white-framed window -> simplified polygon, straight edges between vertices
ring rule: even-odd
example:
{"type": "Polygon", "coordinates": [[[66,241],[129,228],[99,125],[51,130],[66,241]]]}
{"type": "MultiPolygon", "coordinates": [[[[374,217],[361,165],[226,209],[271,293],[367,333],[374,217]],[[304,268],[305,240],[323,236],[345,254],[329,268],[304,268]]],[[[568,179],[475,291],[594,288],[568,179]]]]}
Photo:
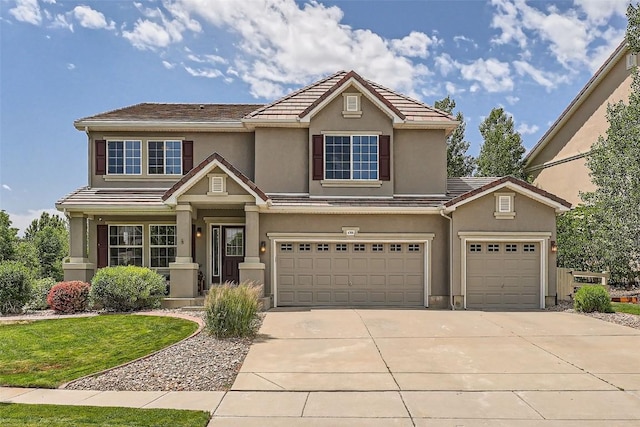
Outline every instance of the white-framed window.
{"type": "Polygon", "coordinates": [[[109,266],[130,265],[143,266],[143,225],[109,225],[109,266]]]}
{"type": "Polygon", "coordinates": [[[119,174],[132,175],[140,175],[142,172],[142,151],[141,146],[142,142],[139,140],[107,140],[107,174],[115,175],[119,174]]]}
{"type": "Polygon", "coordinates": [[[325,135],[324,154],[325,180],[379,180],[379,148],[377,135],[353,135],[347,136],[329,135],[325,135]]]}
{"type": "Polygon", "coordinates": [[[168,175],[178,175],[182,174],[182,141],[178,140],[150,140],[148,143],[148,174],[153,175],[161,174],[168,175]]]}
{"type": "Polygon", "coordinates": [[[149,225],[150,253],[150,267],[155,268],[168,268],[170,263],[174,262],[175,260],[177,248],[176,239],[176,225],[149,225]]]}
{"type": "Polygon", "coordinates": [[[224,229],[225,233],[225,256],[244,256],[244,228],[240,227],[228,227],[224,229]]]}
{"type": "Polygon", "coordinates": [[[514,193],[495,193],[495,208],[494,217],[497,219],[513,219],[516,215],[514,207],[514,193]]]}

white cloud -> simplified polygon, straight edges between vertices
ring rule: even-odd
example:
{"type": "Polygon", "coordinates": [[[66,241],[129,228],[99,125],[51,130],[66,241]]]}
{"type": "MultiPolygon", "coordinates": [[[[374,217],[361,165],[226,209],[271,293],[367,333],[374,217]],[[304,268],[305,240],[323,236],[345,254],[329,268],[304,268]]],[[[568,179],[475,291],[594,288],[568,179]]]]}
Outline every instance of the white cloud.
{"type": "Polygon", "coordinates": [[[207,55],[196,55],[192,53],[187,55],[187,59],[194,62],[201,63],[214,63],[227,64],[228,62],[226,59],[220,56],[211,54],[207,55]]]}
{"type": "Polygon", "coordinates": [[[191,75],[196,77],[215,78],[223,76],[222,72],[216,69],[211,69],[201,68],[195,69],[184,65],[184,69],[191,75]]]}
{"type": "Polygon", "coordinates": [[[450,72],[457,68],[456,62],[452,58],[448,53],[444,53],[434,58],[435,66],[439,71],[442,75],[446,77],[450,72]]]}
{"type": "Polygon", "coordinates": [[[506,101],[511,105],[515,105],[520,99],[520,98],[516,96],[509,95],[505,97],[506,101]]]}
{"type": "Polygon", "coordinates": [[[598,25],[606,24],[609,19],[615,14],[625,17],[627,5],[629,4],[629,0],[574,0],[574,3],[586,14],[589,21],[598,25]]]}
{"type": "Polygon", "coordinates": [[[164,6],[172,15],[176,19],[168,19],[160,9],[153,9],[145,8],[139,3],[134,4],[148,19],[138,19],[136,22],[132,31],[123,30],[122,35],[135,47],[142,50],[148,49],[153,50],[166,47],[173,43],[177,43],[183,41],[183,33],[187,30],[194,32],[200,32],[202,29],[198,21],[191,19],[185,11],[173,3],[165,2],[164,6]]]}
{"type": "Polygon", "coordinates": [[[153,50],[158,47],[162,48],[168,46],[172,41],[172,37],[168,31],[161,25],[151,21],[138,19],[132,31],[122,31],[123,37],[130,41],[133,46],[142,50],[148,49],[153,50]]]}
{"type": "Polygon", "coordinates": [[[175,63],[172,63],[165,60],[162,61],[163,66],[167,69],[174,69],[176,65],[175,63]]]}
{"type": "Polygon", "coordinates": [[[81,26],[86,28],[93,29],[106,29],[111,30],[115,28],[115,22],[111,20],[108,24],[104,15],[100,12],[95,10],[88,6],[81,5],[77,6],[73,9],[73,15],[79,22],[81,26]]]}
{"type": "Polygon", "coordinates": [[[454,95],[465,92],[465,89],[459,87],[455,84],[451,82],[447,81],[445,84],[445,89],[448,95],[454,95]]]}
{"type": "Polygon", "coordinates": [[[37,219],[45,212],[51,215],[54,215],[65,218],[60,212],[55,209],[40,209],[38,210],[29,210],[24,214],[16,214],[8,212],[9,217],[12,222],[12,227],[18,228],[19,232],[18,234],[22,236],[26,228],[30,225],[33,220],[37,219]]]}
{"type": "Polygon", "coordinates": [[[56,0],[41,0],[44,2],[42,3],[52,4],[56,4],[56,0]]]}
{"type": "Polygon", "coordinates": [[[527,135],[534,134],[539,130],[539,126],[535,125],[529,125],[525,123],[521,123],[516,129],[516,131],[522,135],[527,135]]]}
{"type": "Polygon", "coordinates": [[[67,65],[67,69],[70,70],[74,70],[76,68],[75,64],[71,63],[68,63],[67,65]]]}
{"type": "Polygon", "coordinates": [[[368,29],[355,29],[342,23],[343,11],[335,6],[326,6],[317,2],[311,2],[300,5],[293,0],[258,0],[247,2],[188,0],[177,0],[170,4],[173,17],[182,16],[184,20],[191,15],[197,16],[218,27],[228,29],[237,34],[239,39],[236,45],[239,51],[233,65],[240,78],[250,85],[250,91],[254,96],[270,98],[284,93],[290,85],[300,86],[314,79],[342,69],[352,69],[376,81],[411,95],[430,72],[425,65],[414,63],[410,58],[414,56],[424,57],[428,55],[428,49],[435,41],[422,33],[414,32],[401,39],[386,39],[368,29]]]}
{"type": "Polygon", "coordinates": [[[72,23],[68,19],[66,15],[62,14],[57,14],[52,17],[49,12],[45,12],[45,14],[51,21],[49,25],[50,28],[62,28],[67,29],[72,32],[74,32],[74,28],[72,23]]]}
{"type": "Polygon", "coordinates": [[[8,191],[12,191],[12,189],[9,185],[5,184],[2,184],[2,188],[8,191]]]}
{"type": "Polygon", "coordinates": [[[492,42],[502,45],[512,42],[512,41],[519,45],[520,48],[525,48],[527,44],[527,38],[522,29],[518,17],[518,9],[515,4],[508,0],[491,0],[491,4],[497,7],[498,12],[493,17],[491,27],[498,29],[501,31],[500,35],[492,39],[492,42]]]}
{"type": "Polygon", "coordinates": [[[478,82],[471,86],[470,91],[477,92],[481,85],[487,92],[497,92],[510,91],[514,88],[514,83],[511,77],[510,68],[508,63],[502,62],[494,58],[485,59],[481,58],[469,64],[460,64],[459,67],[463,79],[469,81],[478,82]]]}
{"type": "Polygon", "coordinates": [[[409,35],[401,39],[395,39],[391,41],[391,46],[396,53],[404,56],[426,58],[429,53],[428,48],[433,44],[437,44],[439,40],[435,37],[431,38],[422,32],[412,31],[409,35]]]}
{"type": "Polygon", "coordinates": [[[559,83],[567,82],[567,75],[558,75],[540,70],[527,62],[523,61],[514,61],[513,64],[518,74],[521,76],[527,75],[533,79],[538,84],[544,87],[548,90],[554,89],[559,83]]]}
{"type": "Polygon", "coordinates": [[[29,23],[37,26],[42,23],[42,13],[37,0],[16,0],[16,7],[9,9],[9,13],[14,16],[15,19],[19,21],[29,23]]]}
{"type": "Polygon", "coordinates": [[[458,35],[453,37],[453,40],[459,48],[461,46],[462,42],[469,44],[475,48],[476,49],[478,48],[478,44],[471,38],[469,38],[463,35],[458,35]]]}

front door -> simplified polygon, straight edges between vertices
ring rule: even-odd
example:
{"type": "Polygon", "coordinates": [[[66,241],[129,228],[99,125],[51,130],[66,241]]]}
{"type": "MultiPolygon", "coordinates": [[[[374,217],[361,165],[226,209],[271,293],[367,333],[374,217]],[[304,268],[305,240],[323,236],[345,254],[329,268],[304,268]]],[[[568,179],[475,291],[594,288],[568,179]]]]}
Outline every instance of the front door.
{"type": "Polygon", "coordinates": [[[222,249],[222,282],[232,282],[239,283],[239,263],[243,262],[244,258],[244,226],[227,226],[222,228],[223,231],[224,245],[222,249]]]}

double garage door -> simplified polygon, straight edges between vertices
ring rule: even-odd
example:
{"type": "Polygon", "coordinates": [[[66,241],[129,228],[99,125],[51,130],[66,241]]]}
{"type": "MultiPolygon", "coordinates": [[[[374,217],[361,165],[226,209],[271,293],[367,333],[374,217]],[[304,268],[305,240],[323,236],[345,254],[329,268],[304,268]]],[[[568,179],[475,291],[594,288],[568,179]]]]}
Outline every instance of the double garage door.
{"type": "Polygon", "coordinates": [[[467,270],[466,283],[466,308],[493,309],[536,309],[540,308],[541,279],[540,274],[540,244],[536,242],[468,242],[466,249],[466,266],[467,270]]]}
{"type": "Polygon", "coordinates": [[[425,243],[353,242],[319,242],[277,242],[276,250],[277,306],[359,306],[424,306],[425,270],[425,243]]]}

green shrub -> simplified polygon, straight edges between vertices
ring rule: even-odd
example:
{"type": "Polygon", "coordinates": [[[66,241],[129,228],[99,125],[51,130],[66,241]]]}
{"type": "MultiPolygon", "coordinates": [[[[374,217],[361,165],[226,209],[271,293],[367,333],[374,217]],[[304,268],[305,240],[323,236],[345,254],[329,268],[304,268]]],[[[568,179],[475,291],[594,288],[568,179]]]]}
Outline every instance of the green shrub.
{"type": "Polygon", "coordinates": [[[5,261],[0,264],[0,313],[17,313],[21,312],[23,307],[30,297],[31,293],[32,276],[29,270],[22,263],[15,261],[5,261]]]}
{"type": "Polygon", "coordinates": [[[33,282],[32,287],[30,298],[25,307],[26,310],[46,310],[49,306],[47,302],[47,297],[51,289],[57,282],[54,278],[48,277],[44,278],[38,279],[33,282]]]}
{"type": "Polygon", "coordinates": [[[258,325],[259,297],[260,287],[250,282],[244,282],[238,285],[226,283],[219,286],[212,286],[205,300],[205,322],[209,331],[217,337],[237,337],[253,335],[258,325]]]}
{"type": "Polygon", "coordinates": [[[580,288],[576,293],[574,297],[574,307],[576,311],[583,312],[606,312],[608,313],[613,311],[612,309],[610,297],[607,291],[604,287],[596,285],[588,285],[580,288]]]}
{"type": "Polygon", "coordinates": [[[92,303],[102,306],[106,311],[132,311],[159,307],[166,288],[165,277],[147,268],[134,266],[103,267],[96,273],[92,280],[90,295],[92,303]]]}
{"type": "Polygon", "coordinates": [[[88,307],[90,288],[88,283],[80,281],[70,281],[68,282],[60,282],[52,287],[47,297],[47,303],[52,309],[59,313],[72,313],[86,311],[88,307]]]}

